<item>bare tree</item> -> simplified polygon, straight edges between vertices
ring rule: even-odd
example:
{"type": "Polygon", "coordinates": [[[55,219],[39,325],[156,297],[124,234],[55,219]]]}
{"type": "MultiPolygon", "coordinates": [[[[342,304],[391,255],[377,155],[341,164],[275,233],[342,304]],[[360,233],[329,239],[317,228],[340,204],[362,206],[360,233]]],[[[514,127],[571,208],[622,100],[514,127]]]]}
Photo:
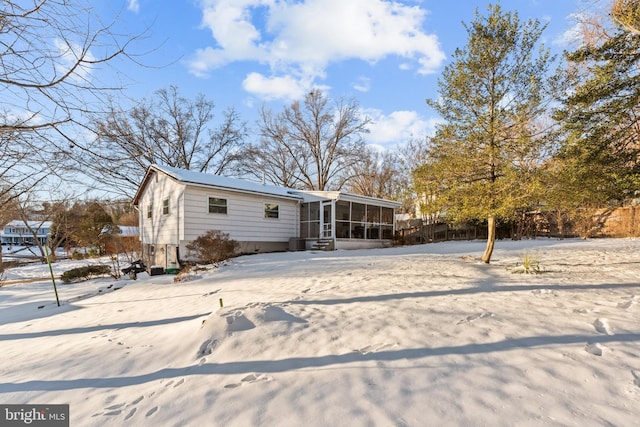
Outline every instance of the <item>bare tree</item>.
{"type": "Polygon", "coordinates": [[[81,151],[77,157],[86,168],[86,173],[100,179],[125,195],[132,195],[149,165],[157,164],[223,175],[230,167],[247,134],[246,125],[235,110],[229,109],[223,113],[222,120],[216,127],[210,127],[214,117],[214,103],[199,94],[194,101],[181,96],[176,86],[156,91],[154,99],[145,99],[128,111],[112,106],[108,112],[96,119],[95,124],[97,138],[88,148],[81,151]]]}
{"type": "MultiPolygon", "coordinates": [[[[423,183],[416,181],[417,172],[428,160],[428,152],[431,142],[431,137],[426,136],[419,139],[412,139],[398,148],[397,155],[403,174],[406,178],[406,184],[403,189],[402,198],[402,212],[415,215],[421,210],[420,206],[424,204],[424,201],[428,196],[424,193],[425,189],[423,183]]],[[[420,216],[424,216],[421,212],[420,216]]]]}
{"type": "MultiPolygon", "coordinates": [[[[241,176],[252,176],[263,181],[289,188],[295,188],[300,186],[302,179],[298,167],[304,159],[296,159],[293,152],[289,150],[285,140],[285,133],[283,129],[275,124],[271,111],[266,111],[263,107],[261,114],[263,122],[274,124],[272,125],[269,136],[263,136],[258,144],[248,144],[238,158],[236,165],[236,171],[241,176]]],[[[304,165],[305,170],[307,165],[304,165]]]]}
{"type": "Polygon", "coordinates": [[[114,66],[122,59],[135,60],[130,48],[140,36],[116,30],[119,18],[118,13],[104,21],[105,14],[95,12],[88,2],[77,0],[3,0],[0,10],[0,126],[0,208],[2,209],[43,185],[62,178],[62,174],[56,177],[69,160],[69,145],[74,143],[88,115],[102,108],[110,94],[122,89],[124,82],[114,66]]]}
{"type": "Polygon", "coordinates": [[[30,1],[4,0],[0,13],[0,62],[4,65],[0,69],[0,97],[4,109],[0,126],[0,134],[15,132],[31,132],[49,129],[77,120],[76,113],[85,113],[96,100],[100,100],[101,94],[116,89],[112,84],[100,84],[91,75],[97,68],[108,66],[116,57],[129,56],[128,47],[137,38],[119,34],[113,29],[117,20],[104,24],[87,2],[72,0],[34,0],[30,1]]]}
{"type": "Polygon", "coordinates": [[[401,196],[402,190],[408,184],[402,171],[397,154],[389,151],[382,152],[367,146],[363,151],[360,161],[353,166],[351,173],[352,177],[346,185],[348,191],[357,194],[373,197],[389,199],[395,200],[401,196]]]}
{"type": "Polygon", "coordinates": [[[286,186],[314,190],[340,189],[350,178],[350,170],[361,159],[364,148],[363,134],[367,133],[368,118],[362,117],[355,101],[338,100],[333,108],[329,106],[329,99],[319,90],[315,89],[306,95],[302,103],[297,101],[276,116],[269,110],[262,110],[260,123],[262,142],[259,146],[252,146],[259,158],[276,161],[265,169],[265,164],[257,160],[256,154],[244,156],[243,163],[244,170],[260,179],[264,177],[273,183],[286,186]]]}

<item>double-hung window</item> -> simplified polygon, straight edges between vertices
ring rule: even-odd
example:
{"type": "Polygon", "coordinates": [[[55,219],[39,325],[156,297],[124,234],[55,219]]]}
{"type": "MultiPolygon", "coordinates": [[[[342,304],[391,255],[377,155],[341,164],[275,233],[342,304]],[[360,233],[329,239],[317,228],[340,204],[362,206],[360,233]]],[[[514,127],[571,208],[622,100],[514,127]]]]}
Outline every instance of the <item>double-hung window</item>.
{"type": "Polygon", "coordinates": [[[279,218],[279,206],[276,204],[269,203],[265,203],[264,217],[267,218],[272,218],[276,219],[279,218]]]}
{"type": "Polygon", "coordinates": [[[208,212],[210,213],[223,214],[227,214],[227,199],[221,198],[209,197],[208,206],[208,212]]]}

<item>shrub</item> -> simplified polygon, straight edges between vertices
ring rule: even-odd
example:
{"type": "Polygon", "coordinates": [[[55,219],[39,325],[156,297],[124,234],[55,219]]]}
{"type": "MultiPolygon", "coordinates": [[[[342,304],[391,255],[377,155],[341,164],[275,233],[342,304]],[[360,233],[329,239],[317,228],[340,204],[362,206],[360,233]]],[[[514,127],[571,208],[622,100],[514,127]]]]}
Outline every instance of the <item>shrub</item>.
{"type": "Polygon", "coordinates": [[[88,279],[92,277],[99,276],[107,275],[111,273],[111,267],[107,265],[90,265],[88,266],[80,267],[69,270],[64,272],[61,276],[62,281],[65,283],[70,283],[88,279]]]}
{"type": "Polygon", "coordinates": [[[527,252],[521,260],[520,264],[511,270],[513,273],[532,274],[538,274],[541,272],[541,268],[538,259],[534,256],[528,253],[527,252]]]}
{"type": "Polygon", "coordinates": [[[192,242],[186,245],[187,249],[194,252],[200,263],[211,264],[220,262],[235,256],[239,248],[239,244],[236,240],[229,239],[229,235],[219,230],[208,230],[206,233],[198,237],[192,242]]]}

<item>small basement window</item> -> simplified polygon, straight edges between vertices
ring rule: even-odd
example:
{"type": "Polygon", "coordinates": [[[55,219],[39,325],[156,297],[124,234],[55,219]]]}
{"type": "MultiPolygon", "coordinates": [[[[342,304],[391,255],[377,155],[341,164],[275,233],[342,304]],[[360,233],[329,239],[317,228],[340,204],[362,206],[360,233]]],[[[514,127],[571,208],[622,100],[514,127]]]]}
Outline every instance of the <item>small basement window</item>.
{"type": "Polygon", "coordinates": [[[275,218],[275,219],[279,218],[279,207],[277,204],[265,203],[265,218],[275,218]]]}
{"type": "Polygon", "coordinates": [[[209,197],[208,208],[208,212],[211,213],[223,214],[227,214],[227,200],[222,198],[209,197]]]}

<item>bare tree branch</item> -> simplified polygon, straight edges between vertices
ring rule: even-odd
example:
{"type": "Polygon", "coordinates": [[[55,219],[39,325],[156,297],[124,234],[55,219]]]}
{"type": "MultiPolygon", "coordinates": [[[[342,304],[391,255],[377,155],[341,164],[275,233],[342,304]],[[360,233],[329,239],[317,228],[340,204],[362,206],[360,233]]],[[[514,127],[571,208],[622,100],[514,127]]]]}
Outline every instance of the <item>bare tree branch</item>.
{"type": "Polygon", "coordinates": [[[329,99],[317,89],[306,95],[303,103],[295,102],[278,115],[274,115],[271,111],[262,110],[260,123],[262,140],[259,146],[251,146],[242,157],[242,170],[258,178],[264,177],[274,184],[306,189],[319,190],[339,189],[348,181],[350,168],[361,159],[364,149],[363,134],[367,133],[368,118],[361,116],[356,102],[339,100],[333,109],[329,105],[329,99]]]}

